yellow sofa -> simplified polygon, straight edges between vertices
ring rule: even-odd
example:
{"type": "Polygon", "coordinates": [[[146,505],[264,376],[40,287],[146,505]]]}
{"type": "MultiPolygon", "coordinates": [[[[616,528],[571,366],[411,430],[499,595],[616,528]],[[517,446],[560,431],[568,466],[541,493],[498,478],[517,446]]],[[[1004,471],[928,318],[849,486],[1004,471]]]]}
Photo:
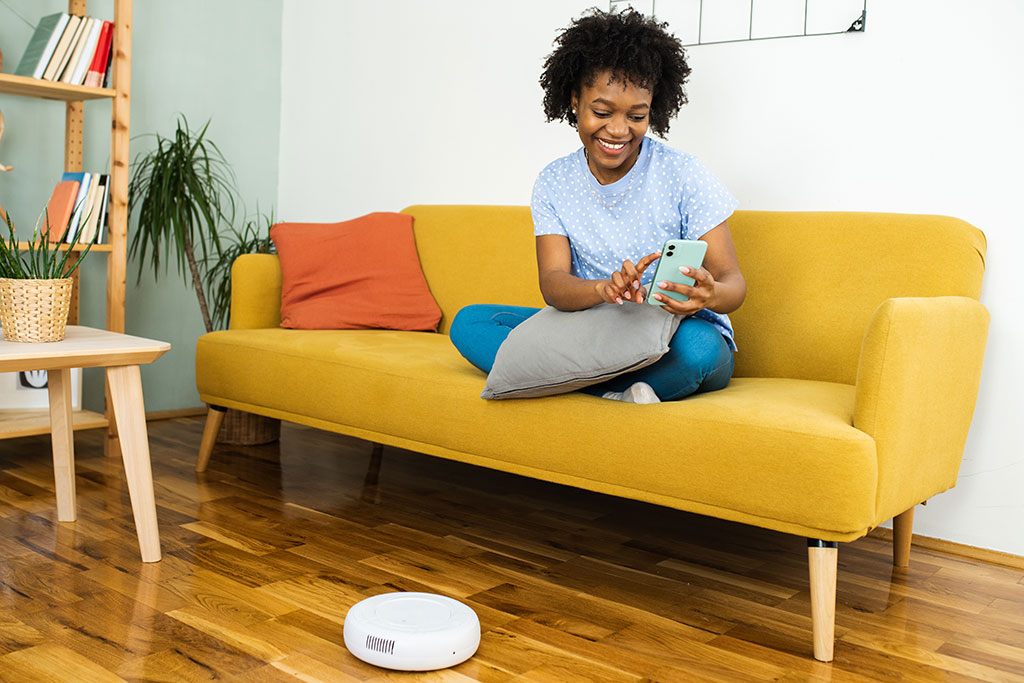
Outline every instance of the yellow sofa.
{"type": "Polygon", "coordinates": [[[954,486],[976,399],[988,327],[988,311],[979,303],[984,267],[985,235],[964,221],[940,216],[852,213],[737,212],[729,222],[748,287],[747,301],[732,316],[739,348],[734,379],[725,390],[658,405],[631,405],[578,394],[490,402],[479,398],[486,377],[458,355],[445,334],[457,310],[475,302],[541,306],[530,214],[526,207],[418,206],[409,208],[425,277],[444,315],[439,334],[380,330],[308,331],[280,329],[281,270],[276,255],[244,255],[234,264],[231,329],[202,336],[196,347],[197,386],[202,400],[212,406],[196,470],[205,470],[224,408],[234,408],[455,460],[808,537],[815,658],[830,662],[833,647],[837,543],[857,539],[884,521],[895,518],[894,562],[906,565],[914,505],[954,486]],[[642,415],[647,424],[674,422],[674,436],[640,450],[608,447],[622,440],[620,424],[642,415]]]}

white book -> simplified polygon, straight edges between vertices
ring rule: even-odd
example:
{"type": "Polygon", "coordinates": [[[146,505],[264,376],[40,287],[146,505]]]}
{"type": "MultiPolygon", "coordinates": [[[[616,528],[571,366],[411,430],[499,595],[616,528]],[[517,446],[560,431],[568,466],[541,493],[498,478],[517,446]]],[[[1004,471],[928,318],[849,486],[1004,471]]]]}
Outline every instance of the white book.
{"type": "Polygon", "coordinates": [[[54,31],[51,35],[38,64],[33,74],[33,78],[41,79],[69,22],[71,16],[67,13],[63,13],[54,31]]]}
{"type": "Polygon", "coordinates": [[[91,23],[85,45],[84,49],[81,54],[70,82],[76,85],[82,85],[88,72],[89,67],[93,59],[103,25],[103,21],[99,19],[91,19],[91,23]]]}
{"type": "Polygon", "coordinates": [[[103,212],[103,205],[106,200],[106,195],[107,175],[97,175],[97,181],[92,184],[96,191],[90,191],[90,198],[87,200],[90,207],[84,225],[77,238],[77,242],[85,244],[92,242],[97,233],[100,217],[103,212]]]}
{"type": "Polygon", "coordinates": [[[74,42],[83,24],[82,18],[76,15],[71,15],[67,26],[43,75],[43,79],[57,81],[68,59],[74,46],[74,42]]]}
{"type": "Polygon", "coordinates": [[[83,28],[79,35],[68,63],[59,79],[60,82],[71,83],[75,71],[81,59],[81,56],[93,26],[97,20],[86,16],[83,20],[83,28]]]}

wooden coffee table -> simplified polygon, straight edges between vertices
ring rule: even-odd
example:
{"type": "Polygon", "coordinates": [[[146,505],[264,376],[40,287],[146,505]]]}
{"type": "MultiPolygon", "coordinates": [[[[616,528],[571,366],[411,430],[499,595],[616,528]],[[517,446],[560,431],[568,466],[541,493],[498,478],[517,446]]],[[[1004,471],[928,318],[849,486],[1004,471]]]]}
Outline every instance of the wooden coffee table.
{"type": "Polygon", "coordinates": [[[68,326],[64,341],[37,343],[10,342],[0,338],[0,372],[48,370],[49,407],[58,519],[62,522],[76,521],[76,508],[70,370],[76,367],[105,367],[115,421],[120,442],[126,477],[143,562],[158,562],[161,557],[140,371],[139,366],[154,361],[170,349],[169,343],[80,326],[68,326]]]}

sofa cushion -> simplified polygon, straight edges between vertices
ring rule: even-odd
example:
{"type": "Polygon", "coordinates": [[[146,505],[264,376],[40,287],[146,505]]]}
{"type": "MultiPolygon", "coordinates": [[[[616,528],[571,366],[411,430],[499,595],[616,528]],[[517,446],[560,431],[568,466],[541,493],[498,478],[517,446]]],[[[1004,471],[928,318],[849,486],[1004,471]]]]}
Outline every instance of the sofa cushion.
{"type": "Polygon", "coordinates": [[[874,525],[877,466],[874,440],[853,427],[854,386],[820,381],[765,378],[734,379],[728,390],[655,405],[631,405],[580,394],[496,402],[479,399],[485,377],[466,363],[444,335],[393,331],[306,331],[278,329],[216,331],[199,338],[196,360],[198,389],[204,402],[260,412],[309,425],[497,469],[793,533],[840,540],[857,538],[874,525]]]}
{"type": "Polygon", "coordinates": [[[547,396],[574,391],[650,365],[668,352],[670,342],[682,319],[656,306],[629,304],[602,304],[585,310],[566,312],[547,306],[514,328],[501,345],[481,396],[486,399],[547,396]]]}
{"type": "Polygon", "coordinates": [[[361,329],[436,330],[442,314],[431,295],[419,263],[412,228],[413,218],[407,214],[373,213],[353,220],[337,223],[281,223],[273,226],[271,232],[280,260],[282,274],[281,327],[304,329],[361,329]]]}

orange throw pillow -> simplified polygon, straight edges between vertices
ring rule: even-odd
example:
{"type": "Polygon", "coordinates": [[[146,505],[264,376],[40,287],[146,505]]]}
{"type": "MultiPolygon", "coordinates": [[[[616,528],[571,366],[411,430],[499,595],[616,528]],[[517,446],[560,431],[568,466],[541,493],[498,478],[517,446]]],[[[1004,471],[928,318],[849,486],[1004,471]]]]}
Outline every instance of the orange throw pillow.
{"type": "Polygon", "coordinates": [[[273,226],[270,232],[280,259],[282,274],[281,327],[301,329],[388,329],[436,332],[442,313],[430,292],[421,268],[414,240],[412,215],[379,212],[341,223],[281,223],[273,226]]]}

